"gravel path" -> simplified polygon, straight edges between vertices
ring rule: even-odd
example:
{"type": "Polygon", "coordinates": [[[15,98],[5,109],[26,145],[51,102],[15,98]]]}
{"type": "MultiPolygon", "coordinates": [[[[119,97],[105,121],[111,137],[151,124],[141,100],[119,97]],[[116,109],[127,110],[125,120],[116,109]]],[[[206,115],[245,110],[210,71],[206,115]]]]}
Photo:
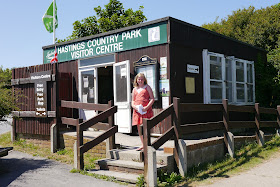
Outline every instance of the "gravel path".
{"type": "Polygon", "coordinates": [[[272,158],[257,166],[248,171],[240,173],[240,174],[227,178],[222,179],[215,182],[213,184],[204,186],[205,187],[247,187],[251,186],[258,187],[279,187],[280,185],[280,168],[279,170],[280,162],[280,153],[275,154],[272,158]]]}

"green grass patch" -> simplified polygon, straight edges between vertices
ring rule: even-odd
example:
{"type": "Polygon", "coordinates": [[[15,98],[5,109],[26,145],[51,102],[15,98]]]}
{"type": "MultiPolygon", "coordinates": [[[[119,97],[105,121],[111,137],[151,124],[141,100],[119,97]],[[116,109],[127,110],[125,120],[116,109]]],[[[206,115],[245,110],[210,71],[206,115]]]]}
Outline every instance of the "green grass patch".
{"type": "MultiPolygon", "coordinates": [[[[14,150],[27,153],[34,156],[38,156],[54,160],[73,165],[74,161],[74,154],[73,149],[69,148],[61,149],[56,152],[57,153],[52,153],[49,148],[43,148],[35,145],[31,143],[27,143],[27,141],[23,139],[19,139],[12,143],[10,133],[6,133],[1,135],[0,136],[0,145],[4,147],[14,147],[14,150]]],[[[94,161],[100,158],[96,157],[92,157],[90,154],[86,153],[84,155],[85,168],[89,170],[90,169],[94,169],[95,167],[94,161]]]]}
{"type": "Polygon", "coordinates": [[[186,178],[183,184],[193,185],[197,185],[211,182],[217,179],[222,178],[226,178],[235,174],[246,171],[269,159],[276,153],[280,151],[280,137],[275,136],[262,147],[255,143],[247,143],[241,148],[235,152],[235,158],[231,158],[228,154],[224,159],[211,163],[203,164],[188,169],[188,173],[186,178]]]}

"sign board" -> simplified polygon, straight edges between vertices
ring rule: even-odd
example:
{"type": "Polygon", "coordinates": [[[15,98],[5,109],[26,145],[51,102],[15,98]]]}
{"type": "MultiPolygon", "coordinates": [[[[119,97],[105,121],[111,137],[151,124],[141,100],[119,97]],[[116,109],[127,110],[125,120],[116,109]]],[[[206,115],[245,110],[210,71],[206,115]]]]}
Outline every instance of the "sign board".
{"type": "Polygon", "coordinates": [[[30,78],[33,83],[34,81],[35,97],[35,116],[38,117],[47,117],[47,81],[51,81],[51,71],[45,71],[43,72],[31,73],[31,74],[30,78]]]}
{"type": "MultiPolygon", "coordinates": [[[[57,57],[59,62],[69,61],[71,60],[87,58],[95,56],[118,52],[150,46],[166,43],[167,41],[167,23],[157,23],[159,24],[148,25],[150,26],[140,27],[135,29],[122,32],[101,37],[98,37],[76,42],[65,44],[66,45],[57,46],[57,57]]],[[[54,47],[46,49],[43,49],[44,63],[50,63],[50,61],[54,56],[54,47]]]]}
{"type": "Polygon", "coordinates": [[[145,55],[144,55],[137,61],[133,63],[134,65],[135,71],[138,75],[138,73],[143,73],[145,76],[147,80],[148,85],[150,86],[153,92],[155,101],[156,100],[158,100],[158,88],[157,73],[158,69],[157,68],[157,59],[155,58],[150,58],[149,56],[145,55]]]}
{"type": "Polygon", "coordinates": [[[187,64],[187,72],[192,73],[194,73],[198,74],[199,72],[199,66],[187,64]]]}

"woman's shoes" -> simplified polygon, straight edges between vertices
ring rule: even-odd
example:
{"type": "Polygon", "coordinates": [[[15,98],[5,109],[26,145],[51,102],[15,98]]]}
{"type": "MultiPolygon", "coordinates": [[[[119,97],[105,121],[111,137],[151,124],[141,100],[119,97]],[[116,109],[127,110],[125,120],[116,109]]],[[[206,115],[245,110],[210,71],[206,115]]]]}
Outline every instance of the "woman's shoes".
{"type": "Polygon", "coordinates": [[[142,147],[138,147],[140,148],[136,149],[136,151],[140,151],[144,148],[142,147]]]}

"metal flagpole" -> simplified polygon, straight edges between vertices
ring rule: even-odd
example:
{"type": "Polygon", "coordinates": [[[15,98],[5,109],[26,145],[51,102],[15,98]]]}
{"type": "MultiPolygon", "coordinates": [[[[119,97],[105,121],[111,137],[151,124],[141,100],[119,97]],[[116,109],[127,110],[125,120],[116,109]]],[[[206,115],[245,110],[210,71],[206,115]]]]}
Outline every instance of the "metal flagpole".
{"type": "Polygon", "coordinates": [[[55,10],[56,6],[55,8],[56,3],[55,0],[53,0],[53,42],[55,45],[55,27],[56,17],[55,10]]]}

